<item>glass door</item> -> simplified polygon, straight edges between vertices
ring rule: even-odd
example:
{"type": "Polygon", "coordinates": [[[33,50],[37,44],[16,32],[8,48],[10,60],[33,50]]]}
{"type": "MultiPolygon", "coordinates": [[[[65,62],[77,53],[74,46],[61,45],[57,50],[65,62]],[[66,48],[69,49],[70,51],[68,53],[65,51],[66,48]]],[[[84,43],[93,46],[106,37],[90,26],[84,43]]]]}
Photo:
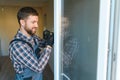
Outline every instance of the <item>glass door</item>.
{"type": "MultiPolygon", "coordinates": [[[[57,32],[57,28],[55,29],[56,33],[57,34],[61,37],[59,38],[57,38],[57,35],[55,39],[57,39],[55,45],[56,44],[60,46],[57,48],[61,49],[57,53],[57,49],[53,49],[56,50],[54,53],[55,53],[55,57],[58,57],[53,59],[55,59],[55,67],[54,67],[56,71],[55,74],[57,73],[59,74],[58,78],[61,80],[96,80],[97,74],[97,65],[98,47],[98,39],[99,21],[99,0],[62,0],[59,4],[55,4],[57,9],[57,6],[61,3],[60,7],[58,12],[61,11],[61,14],[56,12],[56,13],[54,17],[58,17],[56,15],[59,14],[58,16],[62,16],[57,18],[58,22],[55,20],[59,27],[59,29],[57,32]],[[59,70],[56,69],[58,66],[59,70]],[[61,20],[61,24],[59,24],[60,22],[61,20]],[[58,60],[58,64],[56,61],[58,60]],[[59,60],[57,59],[59,58],[59,60]]],[[[56,78],[57,76],[55,75],[55,80],[57,80],[56,78]]],[[[56,48],[58,47],[56,46],[54,47],[56,48]]]]}
{"type": "Polygon", "coordinates": [[[61,59],[62,69],[61,74],[62,80],[96,80],[97,74],[97,59],[98,53],[97,55],[98,49],[98,39],[99,21],[99,0],[64,0],[64,6],[62,18],[62,23],[61,27],[62,33],[63,34],[62,39],[63,41],[62,46],[61,59]]]}
{"type": "Polygon", "coordinates": [[[54,0],[54,27],[55,37],[54,56],[54,79],[57,80],[106,80],[107,76],[107,68],[108,52],[109,34],[110,6],[110,0],[54,0]]]}

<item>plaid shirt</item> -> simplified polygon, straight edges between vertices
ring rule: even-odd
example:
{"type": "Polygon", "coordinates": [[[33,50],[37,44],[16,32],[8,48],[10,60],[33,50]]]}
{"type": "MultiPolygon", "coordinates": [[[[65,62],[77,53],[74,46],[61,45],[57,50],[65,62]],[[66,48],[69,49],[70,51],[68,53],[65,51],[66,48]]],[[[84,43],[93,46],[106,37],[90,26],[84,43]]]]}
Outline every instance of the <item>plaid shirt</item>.
{"type": "MultiPolygon", "coordinates": [[[[40,59],[37,59],[34,53],[33,49],[31,49],[31,47],[25,43],[16,41],[13,42],[13,43],[9,45],[9,50],[10,58],[13,64],[13,66],[16,72],[19,73],[23,73],[24,69],[24,68],[28,68],[36,72],[42,72],[46,65],[49,59],[51,51],[51,47],[47,47],[42,50],[42,52],[38,52],[42,55],[38,58],[40,59]]],[[[26,41],[32,44],[32,46],[36,45],[34,43],[34,39],[37,43],[38,45],[41,40],[39,37],[35,36],[33,36],[30,38],[27,37],[19,31],[18,32],[14,38],[17,39],[21,39],[26,41]]]]}

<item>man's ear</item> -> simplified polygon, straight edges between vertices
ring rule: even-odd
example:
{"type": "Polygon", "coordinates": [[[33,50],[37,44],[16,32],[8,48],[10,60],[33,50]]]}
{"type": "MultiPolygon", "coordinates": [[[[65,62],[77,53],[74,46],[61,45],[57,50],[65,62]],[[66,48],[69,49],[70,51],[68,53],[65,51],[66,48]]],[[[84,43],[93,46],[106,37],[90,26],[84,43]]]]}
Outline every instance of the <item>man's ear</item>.
{"type": "Polygon", "coordinates": [[[24,27],[25,26],[25,22],[22,18],[20,21],[21,26],[24,27]]]}

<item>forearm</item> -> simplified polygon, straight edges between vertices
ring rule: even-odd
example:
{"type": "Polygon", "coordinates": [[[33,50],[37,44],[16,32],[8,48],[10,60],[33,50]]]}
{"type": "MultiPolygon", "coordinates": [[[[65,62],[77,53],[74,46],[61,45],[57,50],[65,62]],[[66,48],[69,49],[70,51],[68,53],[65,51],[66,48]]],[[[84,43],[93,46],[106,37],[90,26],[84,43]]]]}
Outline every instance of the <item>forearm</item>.
{"type": "Polygon", "coordinates": [[[48,62],[48,61],[50,57],[51,49],[53,49],[49,46],[47,46],[44,50],[39,59],[39,64],[40,68],[38,69],[43,70],[48,62]]]}

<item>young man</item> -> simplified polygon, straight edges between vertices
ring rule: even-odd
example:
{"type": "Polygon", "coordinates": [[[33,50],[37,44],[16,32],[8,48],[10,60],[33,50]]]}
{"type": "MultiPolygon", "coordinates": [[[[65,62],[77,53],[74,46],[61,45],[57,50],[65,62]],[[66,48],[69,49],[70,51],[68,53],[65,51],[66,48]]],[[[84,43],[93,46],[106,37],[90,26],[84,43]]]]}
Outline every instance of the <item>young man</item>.
{"type": "Polygon", "coordinates": [[[49,44],[44,46],[44,48],[43,49],[43,44],[42,39],[41,39],[37,36],[35,34],[38,27],[38,14],[36,10],[30,7],[24,7],[20,9],[17,14],[18,24],[19,22],[20,28],[19,27],[18,31],[14,38],[14,41],[11,42],[9,46],[9,50],[10,58],[13,64],[14,69],[16,73],[16,75],[15,80],[42,80],[42,73],[49,59],[52,48],[49,44]],[[41,47],[42,45],[42,49],[41,47]]]}

